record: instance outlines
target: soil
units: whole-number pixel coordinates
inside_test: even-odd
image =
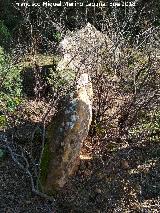
[[[86,148],[84,145],[81,155],[81,163],[78,171],[68,182],[62,190],[61,190],[54,196],[55,202],[42,198],[32,193],[30,180],[14,163],[10,156],[8,154],[0,163],[0,212],[5,213],[14,212],[18,213],[23,212],[51,213],[55,212],[60,213],[68,213],[72,212],[79,213],[88,213],[93,212],[97,213],[118,212],[160,212],[160,167],[158,155],[160,154],[160,147],[157,145],[149,144],[146,146],[134,146],[120,149],[116,152],[109,152],[102,156],[91,156],[91,152],[86,152]]]
[[[77,172],[73,175],[65,186],[58,193],[54,195],[54,201],[51,201],[34,194],[31,189],[31,183],[29,177],[21,170],[17,166],[8,152],[4,158],[0,160],[0,213],[30,213],[96,213],[141,212],[145,213],[154,212],[160,212],[160,144],[155,142],[150,143],[148,142],[128,144],[124,142],[116,142],[112,143],[102,142],[96,144],[92,142],[92,138],[88,137],[83,146],[80,157],[81,157],[81,162]],[[32,119],[33,113],[29,113],[29,121],[34,123],[34,128],[36,122],[39,123],[41,117],[39,111]],[[30,105],[30,110],[36,108],[35,106],[43,105],[45,109],[44,103],[39,104],[31,102]],[[27,140],[25,144],[24,140],[22,144],[27,150],[31,146],[26,147],[30,140]],[[36,153],[38,149],[37,146],[33,146],[35,150],[32,150]],[[4,145],[0,142],[0,148]],[[103,147],[103,152],[100,148]]]

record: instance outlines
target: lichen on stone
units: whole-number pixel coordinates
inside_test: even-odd
[[[84,140],[87,136],[91,122],[92,116],[92,106],[93,94],[92,85],[90,77],[88,70],[92,63],[97,62],[94,54],[92,50],[95,46],[95,41],[97,41],[97,35],[100,41],[102,37],[103,39],[102,44],[105,40],[104,36],[93,27],[88,25],[85,29],[80,31],[81,36],[79,38],[75,35],[72,43],[71,44],[70,39],[65,41],[63,45],[64,49],[64,57],[60,62],[57,67],[62,70],[64,74],[63,79],[67,74],[66,69],[63,65],[69,64],[69,68],[75,73],[76,69],[80,69],[80,75],[77,81],[77,85],[71,95],[67,95],[63,101],[60,104],[61,107],[54,119],[49,126],[46,131],[48,136],[47,140],[48,140],[44,148],[41,165],[41,181],[45,192],[51,191],[57,188],[63,187],[66,182],[68,178],[75,168],[77,164],[77,159],[79,158],[80,152],[81,147]],[[72,56],[76,56],[73,59],[71,63],[69,58],[72,58]],[[92,32],[93,36],[88,35],[88,32]],[[66,47],[65,42],[69,41],[69,43]],[[74,42],[77,38],[78,43]],[[77,50],[80,55],[77,56]],[[72,50],[68,49],[70,45],[71,49]],[[85,57],[87,57],[85,61],[84,60]],[[85,46],[83,45],[85,42]],[[74,46],[72,49],[72,45]],[[89,53],[90,57],[88,57]]]

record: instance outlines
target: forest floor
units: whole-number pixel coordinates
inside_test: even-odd
[[[30,179],[15,164],[9,154],[0,162],[0,213],[20,213],[24,212],[41,213],[92,213],[129,212],[152,212],[156,213],[160,212],[160,147],[158,143],[150,143],[128,144],[116,143],[111,146],[106,144],[106,148],[102,156],[100,153],[94,154],[97,147],[93,149],[92,140],[88,138],[85,142],[81,154],[81,162],[78,171],[58,193],[54,197],[55,201],[48,201],[47,199],[43,199],[33,193],[32,194]]]
[[[0,213],[87,213],[127,213],[132,212],[155,213],[160,213],[160,142],[140,142],[128,144],[122,141],[120,142],[100,142],[96,144],[88,137],[84,143],[80,156],[81,160],[78,170],[69,180],[65,186],[58,193],[54,195],[54,201],[50,201],[34,194],[31,189],[31,183],[29,178],[24,172],[20,170],[14,162],[9,153],[0,161]],[[18,115],[23,117],[18,119],[23,121],[23,119],[29,121],[29,125],[24,123],[23,128],[17,126],[16,131],[17,136],[21,142],[21,146],[26,150],[31,148],[33,153],[38,153],[39,149],[39,145],[33,140],[31,140],[33,134],[27,134],[28,129],[31,127],[35,135],[35,128],[39,127],[37,124],[41,123],[44,116],[49,105],[42,100],[38,101],[30,100],[26,103],[18,108]],[[50,120],[54,112],[53,106],[47,119]],[[0,148],[4,145],[0,142]],[[103,146],[103,151],[99,148]]]

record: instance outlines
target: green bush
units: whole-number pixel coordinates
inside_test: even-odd
[[[145,138],[149,140],[147,141],[158,142],[159,142],[160,124],[160,112],[157,108],[156,110],[153,110],[147,113],[148,112],[144,112],[140,111],[138,115],[137,115],[139,118],[138,122],[139,121],[135,127],[131,128],[129,132],[131,138],[132,137],[141,137],[142,134],[144,139]]]
[[[60,32],[55,32],[53,35],[56,42],[60,42],[62,36]]]
[[[21,99],[21,85],[20,70],[17,66],[13,65],[9,56],[5,55],[3,50],[0,46],[0,127],[4,126],[6,121],[5,115],[9,112],[13,112],[18,104],[20,103]]]
[[[0,23],[0,45],[3,45],[10,40],[11,36],[7,28],[1,20]]]

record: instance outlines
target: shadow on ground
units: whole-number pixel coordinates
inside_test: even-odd
[[[91,160],[82,160],[81,163],[80,168],[76,175],[65,187],[57,196],[57,200],[59,208],[59,212],[76,212],[78,213],[85,212],[153,212],[160,211],[160,199],[159,201],[160,193],[160,145],[155,143],[139,145],[133,144],[114,153],[110,153],[106,158],[103,156],[95,158]]]
[[[54,203],[43,199],[34,195],[31,191],[31,185],[30,180],[14,163],[9,155],[0,162],[0,213],[12,212],[21,213],[19,212],[51,213],[55,212],[60,213],[94,213],[127,212],[160,212],[160,146],[159,142],[152,142],[134,143],[123,146],[123,141],[120,145],[117,141],[115,149],[107,144],[103,144],[103,153],[95,154],[93,147],[96,145],[91,142],[90,138],[87,138],[82,149],[83,158],[81,158],[81,163],[77,172],[68,182],[62,190],[55,195],[56,202]],[[44,110],[48,106],[46,102],[42,100],[38,102],[33,100],[32,101],[28,101],[23,110],[19,109],[19,113],[21,112],[22,116],[27,115],[29,116],[20,122],[24,124],[17,126],[10,131],[13,141],[22,147],[27,152],[33,152],[32,155],[35,156],[40,152],[40,143],[36,143],[42,139],[42,121]]]

